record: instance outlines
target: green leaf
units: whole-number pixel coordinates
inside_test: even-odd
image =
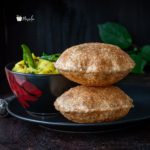
[[[136,48],[135,46],[133,49],[134,52],[137,52],[138,50],[137,46]]]
[[[43,53],[41,57],[41,59],[43,59],[53,62],[57,61],[57,60],[61,54],[57,53],[58,54],[53,54],[49,55],[45,53]]]
[[[141,52],[139,53],[141,57],[145,59],[146,61],[150,61],[150,45],[146,45],[141,48]]]
[[[133,60],[134,60],[136,64],[133,70],[131,71],[134,73],[144,73],[144,68],[146,64],[146,61],[143,59],[142,59],[140,55],[132,54],[130,55]]]
[[[99,33],[100,36],[102,41],[106,43],[108,43],[112,44],[117,45],[122,48],[128,48],[132,43],[132,39],[129,33],[126,28],[121,25],[116,23],[108,22],[109,23],[100,24],[98,25]]]
[[[42,54],[42,56],[48,56],[48,53],[47,55],[44,51]]]

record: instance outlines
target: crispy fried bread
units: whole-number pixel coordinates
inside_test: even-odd
[[[123,117],[128,114],[129,110],[133,107],[132,100],[132,99],[119,88],[114,86],[104,87],[88,87],[80,85],[81,86],[74,87],[67,91],[59,97],[56,100],[54,104],[55,108],[63,115],[68,119],[75,122],[82,123],[105,122],[108,121],[113,121]]]
[[[129,55],[118,47],[110,44],[98,43],[86,43],[74,46],[73,46],[65,50],[59,58],[55,64],[55,66],[59,71],[62,74],[69,79],[80,84],[88,86],[104,86],[113,84],[124,78],[134,67],[135,65],[134,61],[131,59]]]

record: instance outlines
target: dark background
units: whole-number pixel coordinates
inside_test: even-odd
[[[52,53],[61,52],[66,48],[73,45],[80,43],[94,41],[100,41],[97,25],[99,23],[104,23],[108,21],[113,21],[121,24],[127,27],[128,31],[131,33],[134,42],[139,46],[146,44],[150,44],[150,5],[148,0],[143,1],[141,0],[48,0],[50,1],[43,0],[39,1],[31,0],[30,1],[26,0],[18,1],[19,2],[5,0],[1,3],[0,8],[0,80],[3,80],[5,77],[4,71],[4,67],[8,62],[15,61],[22,59],[22,51],[20,47],[20,43],[26,43],[33,51],[36,55],[40,55],[43,51],[48,53]],[[16,20],[16,15],[19,15],[29,17],[32,15],[34,15],[35,20],[31,22],[24,22],[26,21],[18,22]]]

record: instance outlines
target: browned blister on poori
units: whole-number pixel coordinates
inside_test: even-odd
[[[68,119],[75,122],[82,123],[87,123],[102,122],[113,121],[121,118],[128,114],[129,110],[133,107],[132,100],[129,96],[124,93],[120,88],[114,86],[104,87],[88,87],[80,85],[81,86],[74,87],[67,91],[59,97],[56,100],[54,104],[55,108],[63,115]]]
[[[86,43],[74,46],[73,46],[65,50],[59,58],[56,63],[55,66],[59,71],[62,74],[69,79],[80,84],[88,86],[104,86],[113,84],[124,78],[134,67],[135,65],[134,61],[131,59],[129,55],[118,47],[110,44],[98,43]]]

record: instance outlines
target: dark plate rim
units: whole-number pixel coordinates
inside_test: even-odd
[[[112,122],[96,123],[91,123],[85,124],[81,123],[67,122],[68,123],[62,122],[55,122],[47,121],[40,119],[36,118],[32,116],[31,116],[25,112],[28,117],[26,117],[13,113],[9,107],[10,107],[11,103],[15,102],[17,100],[13,99],[7,106],[7,108],[6,108],[9,114],[19,119],[30,122],[40,124],[46,125],[57,126],[55,125],[60,126],[64,126],[68,127],[66,126],[72,127],[70,126],[74,127],[72,126],[81,127],[86,127],[84,126],[89,127],[87,126],[93,127],[97,127],[95,126],[101,127],[106,126],[104,127],[119,125],[127,124],[132,123],[139,122],[150,119],[150,114],[149,116],[133,119],[123,120],[119,120]],[[34,118],[31,118],[29,117],[33,117]],[[54,117],[53,115],[52,117]]]

